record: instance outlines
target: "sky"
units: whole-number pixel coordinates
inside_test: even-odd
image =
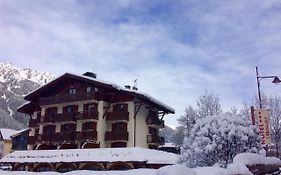
[[[243,102],[252,101],[257,91],[255,66],[259,67],[260,76],[276,75],[281,77],[281,1],[277,0],[260,1],[256,0],[217,1],[199,0],[89,0],[51,0],[47,1],[39,0],[0,0],[0,62],[10,62],[18,66],[51,73],[58,76],[66,72],[82,74],[87,71],[96,72],[98,78],[121,85],[133,85],[136,78],[139,91],[145,92],[174,108],[177,113],[165,117],[166,124],[176,126],[178,117],[184,115],[185,107],[189,105],[196,106],[196,100],[207,90],[219,96],[222,107],[226,111],[233,106],[241,106]],[[274,86],[269,79],[263,79],[261,83],[261,88],[264,93],[271,95],[278,95],[281,91],[281,85]]]

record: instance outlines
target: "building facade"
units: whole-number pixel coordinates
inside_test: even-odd
[[[160,145],[164,144],[164,138],[159,136],[159,129],[164,127],[163,117],[167,114],[174,113],[173,109],[146,94],[139,92],[136,88],[130,89],[130,87],[124,88],[117,85],[104,82],[96,79],[94,74],[88,73],[81,75],[67,73],[63,75],[27,95],[24,100],[30,101],[17,109],[20,112],[30,115],[29,127],[31,128],[28,140],[28,150],[35,149],[41,150],[52,149],[68,149],[91,148],[137,147],[150,148],[157,149]]]

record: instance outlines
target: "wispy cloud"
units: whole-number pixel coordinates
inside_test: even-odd
[[[16,1],[0,1],[0,61],[10,61],[18,65],[51,72],[57,75],[67,72],[81,73],[91,70],[97,73],[99,78],[112,81],[118,84],[132,84],[134,79],[138,78],[139,89],[148,93],[176,108],[176,116],[183,115],[184,107],[190,104],[194,104],[197,97],[203,93],[205,89],[209,89],[220,95],[222,103],[225,108],[235,105],[240,105],[243,100],[249,100],[253,98],[256,88],[254,66],[259,65],[262,74],[267,75],[276,74],[281,76],[280,68],[281,42],[281,2],[272,0],[264,1],[236,1],[232,2],[218,1],[179,0],[155,1],[128,0],[92,1]],[[270,83],[262,82],[262,89],[269,93],[281,92],[279,87],[272,87]],[[175,117],[166,117],[169,124],[176,125]]]

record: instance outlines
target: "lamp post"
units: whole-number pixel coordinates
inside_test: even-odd
[[[260,81],[263,79],[270,78],[272,79],[273,77],[273,79],[272,83],[277,84],[281,82],[281,80],[276,76],[259,76],[258,72],[258,68],[256,65],[256,74],[257,84],[258,94],[259,106],[261,110],[262,108],[262,102],[261,98],[260,85]]]

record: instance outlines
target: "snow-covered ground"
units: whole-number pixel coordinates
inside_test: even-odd
[[[64,175],[235,175],[239,174],[248,175],[254,175],[247,169],[246,165],[262,164],[269,165],[277,165],[281,167],[281,160],[277,158],[269,157],[265,157],[264,155],[249,153],[241,153],[234,157],[234,162],[226,167],[228,168],[222,168],[214,166],[212,167],[206,167],[188,168],[186,165],[180,164],[171,165],[160,168],[159,170],[155,169],[136,169],[124,171],[95,171],[83,170],[75,171],[64,173]],[[38,175],[39,173],[34,172],[30,172],[16,171],[15,172],[9,171],[0,171],[0,175]],[[51,175],[59,175],[62,173],[54,172],[43,172],[39,174]]]

